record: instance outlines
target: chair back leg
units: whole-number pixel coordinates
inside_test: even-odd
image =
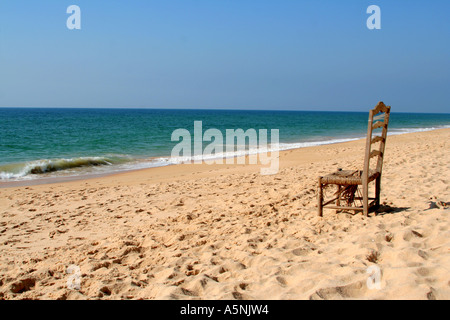
[[[381,182],[381,176],[377,178],[375,184],[375,208],[379,208],[380,204],[380,200]]]

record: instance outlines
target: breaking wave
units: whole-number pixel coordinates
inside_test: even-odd
[[[4,165],[0,166],[0,180],[7,180],[21,178],[32,175],[37,175],[59,171],[81,168],[103,166],[110,166],[116,164],[120,164],[128,162],[132,160],[130,157],[124,156],[114,156],[110,157],[83,157],[63,159],[48,159],[25,162],[26,163],[17,163]]]

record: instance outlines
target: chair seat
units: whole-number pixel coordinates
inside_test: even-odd
[[[363,171],[359,170],[340,170],[331,174],[321,177],[320,178],[321,183],[324,184],[350,185],[362,185],[362,178],[361,178]],[[369,171],[368,183],[376,179],[380,176],[379,172],[374,170]]]

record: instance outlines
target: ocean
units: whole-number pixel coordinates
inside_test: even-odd
[[[186,129],[194,135],[194,121],[202,121],[203,131],[212,128],[219,129],[225,137],[226,129],[268,129],[270,143],[270,129],[279,129],[279,150],[283,150],[348,141],[366,137],[368,112],[268,111],[224,110],[127,109],[11,108],[0,108],[0,182],[17,181],[56,177],[71,177],[85,175],[102,174],[182,163],[187,158],[170,158],[173,147],[180,141],[171,141],[173,131],[177,129]],[[450,114],[433,114],[399,113],[391,112],[389,134],[398,134],[450,127]],[[247,151],[252,153],[254,146],[246,146]],[[211,142],[203,142],[204,148]],[[224,156],[232,156],[238,154],[229,153]]]

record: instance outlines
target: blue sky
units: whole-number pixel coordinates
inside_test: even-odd
[[[450,1],[378,0],[305,0],[158,0],[105,1],[95,0],[42,0],[38,1],[2,0],[0,4],[0,107],[117,107],[330,110],[365,111],[382,100],[400,112],[450,112]],[[381,8],[381,30],[370,30],[366,27],[367,7],[373,4]],[[66,8],[73,3],[81,8],[81,30],[68,30]]]

